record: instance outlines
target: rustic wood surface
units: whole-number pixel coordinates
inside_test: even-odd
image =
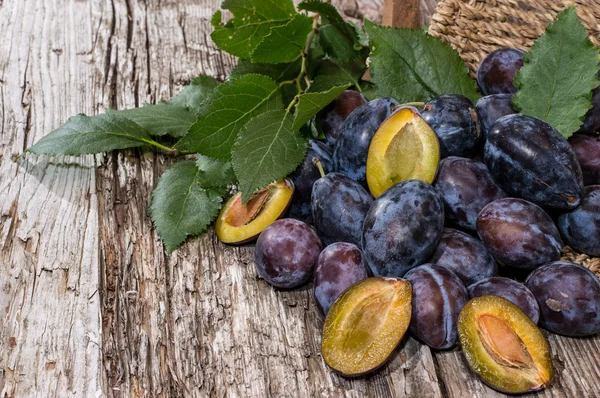
[[[212,233],[186,243],[168,259],[154,232],[147,211],[151,190],[169,161],[163,156],[135,151],[77,158],[30,156],[15,162],[14,157],[76,112],[95,114],[111,107],[119,109],[168,98],[200,72],[223,79],[236,60],[216,50],[210,39],[210,17],[221,1],[217,0],[0,0],[0,305],[0,397],[68,397],[190,396],[275,397],[400,397],[476,397],[499,396],[468,373],[458,351],[434,352],[409,338],[401,346],[388,365],[372,376],[349,381],[328,371],[319,354],[321,320],[317,316],[309,287],[295,291],[276,291],[255,276],[251,247],[231,248],[219,244]],[[549,336],[559,380],[540,397],[600,397],[600,338],[574,339]],[[382,0],[341,0],[334,3],[348,16],[381,21]],[[424,24],[432,13],[435,0],[422,1],[421,17]]]

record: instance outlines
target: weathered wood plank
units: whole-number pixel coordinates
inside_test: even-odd
[[[98,232],[97,199],[95,188],[95,160],[91,156],[74,159],[29,156],[15,164],[11,158],[65,120],[67,116],[83,111],[94,113],[100,87],[97,80],[101,75],[92,58],[95,36],[106,36],[106,29],[101,26],[96,7],[76,1],[8,0],[0,3],[0,101],[2,134],[0,140],[0,358],[0,396],[65,396],[87,394],[93,396],[102,389],[101,356],[100,296],[98,290]]]

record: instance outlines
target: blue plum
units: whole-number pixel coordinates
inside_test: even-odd
[[[512,106],[512,94],[493,94],[491,95],[485,96],[479,99],[476,104],[476,109],[479,119],[480,126],[483,137],[485,139],[494,122],[501,117],[504,116],[517,113]]]
[[[352,285],[368,277],[367,267],[364,262],[362,252],[357,246],[349,243],[339,242],[328,246],[320,253],[314,275],[313,285],[316,304],[321,314],[326,315],[332,305],[342,292]]]
[[[352,178],[366,186],[366,163],[369,146],[373,136],[383,121],[390,116],[394,108],[398,103],[394,100],[390,98],[380,98],[368,102],[355,109],[347,118],[342,126],[342,131],[335,144],[333,155],[333,167],[334,171],[344,174]]]
[[[468,291],[471,298],[487,295],[493,295],[503,297],[519,307],[534,323],[538,323],[540,314],[538,304],[535,297],[531,291],[523,284],[511,279],[503,277],[492,277],[480,281],[468,286]]]
[[[573,150],[566,140],[553,127],[541,120],[527,115],[516,114],[502,117],[493,124],[484,147],[484,161],[496,182],[508,194],[522,198],[548,209],[567,210],[575,208],[580,204],[583,193],[582,173]]]
[[[315,182],[313,186],[311,198],[313,223],[318,234],[326,245],[337,242],[345,242],[361,246],[361,233],[364,220],[374,198],[356,181],[347,176],[337,173],[330,173]]]
[[[444,222],[444,214],[443,203],[439,195],[431,185],[419,180],[408,180],[392,186],[376,199],[365,217],[362,234],[362,246],[366,261],[373,275],[385,277],[402,277],[407,271],[424,262],[433,252],[441,239]]]
[[[558,224],[561,235],[567,244],[579,251],[591,256],[600,257],[600,185],[593,185],[585,188],[585,193],[581,205],[576,209],[570,212],[561,214],[558,219]]]
[[[352,90],[345,90],[335,99],[321,111],[319,112],[318,117],[320,121],[322,129],[328,142],[333,146],[341,134],[343,124],[349,115],[358,107],[367,102],[366,98],[362,94]]]
[[[574,134],[568,140],[573,149],[578,162],[579,162],[582,171],[584,186],[594,185],[600,185],[600,136],[583,134]]]
[[[490,53],[482,60],[477,70],[476,76],[478,84],[482,93],[486,95],[506,93],[515,93],[517,90],[513,83],[516,72],[523,66],[523,51],[515,48],[501,48]]]

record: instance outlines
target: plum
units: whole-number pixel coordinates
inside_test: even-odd
[[[425,103],[421,115],[435,132],[439,140],[441,157],[454,156],[458,156],[467,157],[473,155],[477,150],[481,141],[481,134],[474,105],[468,98],[461,95],[453,94],[445,94],[436,97]]]
[[[476,75],[477,81],[481,91],[485,95],[508,93],[514,93],[518,91],[514,84],[514,78],[516,73],[523,65],[523,51],[515,48],[501,48],[490,53],[482,60],[477,70]]]
[[[315,182],[313,186],[311,198],[313,223],[318,234],[326,245],[336,242],[346,242],[361,246],[361,233],[364,219],[373,201],[372,196],[357,181],[339,173],[329,173]]]
[[[355,109],[348,117],[342,126],[342,132],[335,144],[333,154],[333,167],[334,171],[344,174],[354,179],[366,187],[366,166],[368,150],[373,136],[383,121],[390,116],[395,106],[398,105],[396,101],[390,98],[380,98],[368,102]]]
[[[573,248],[590,256],[600,257],[600,185],[585,186],[585,193],[581,205],[576,209],[570,212],[561,214],[558,219],[558,224],[561,235],[567,244]]]
[[[364,221],[362,235],[362,246],[366,261],[374,276],[400,277],[412,268],[423,263],[433,252],[441,239],[444,222],[443,204],[439,195],[431,185],[419,180],[410,180],[394,185],[377,198],[369,210]]]
[[[600,85],[592,91],[592,108],[588,110],[584,118],[584,122],[577,133],[597,133],[600,129]],[[600,70],[597,75],[600,79]]]
[[[573,149],[582,171],[583,179],[584,186],[595,185],[600,185],[600,136],[594,136],[583,134],[575,134],[568,139]]]
[[[519,307],[532,321],[537,324],[539,320],[539,307],[534,295],[529,290],[525,285],[509,278],[501,277],[492,277],[480,281],[468,286],[468,291],[471,298],[487,295],[493,295],[503,297]]]
[[[530,274],[525,283],[537,300],[540,310],[540,319],[539,324],[544,328],[552,332],[568,336],[583,336],[592,335],[600,332],[600,281],[593,272],[583,266],[565,261],[555,261],[540,267]]]
[[[497,275],[497,264],[480,241],[461,231],[449,228],[444,228],[442,237],[436,249],[430,258],[429,262],[448,269],[455,273],[463,282],[466,286],[484,279]]]
[[[512,94],[493,94],[491,95],[485,96],[479,99],[476,104],[476,109],[479,119],[480,128],[484,139],[485,139],[494,122],[501,117],[504,116],[517,113],[512,106]]]
[[[349,243],[339,242],[330,245],[325,248],[319,256],[315,270],[313,283],[314,289],[314,296],[318,309],[322,315],[326,315],[333,303],[342,292],[355,283],[368,277],[367,268],[363,260],[362,251],[355,245]]]
[[[262,231],[255,246],[255,262],[258,275],[271,285],[288,289],[298,287],[310,281],[322,247],[321,241],[311,226],[298,220],[292,219],[281,219],[274,222]]]
[[[458,277],[448,269],[431,264],[423,264],[407,272],[403,278],[412,283],[412,304],[413,308],[410,329],[411,333],[421,341],[431,347],[437,349],[450,349],[457,343],[457,322],[460,311],[468,299],[467,289]]]
[[[318,119],[320,120],[322,129],[328,142],[333,146],[341,134],[343,124],[349,115],[358,107],[367,102],[366,98],[362,94],[352,90],[345,90],[341,94],[322,110],[318,113]]]
[[[493,124],[484,147],[484,161],[496,182],[508,194],[522,198],[548,209],[567,210],[575,208],[580,204],[583,193],[583,183],[581,169],[576,159],[574,151],[565,139],[551,126],[542,120],[526,115],[516,114],[502,117]]]
[[[477,219],[477,231],[485,247],[500,264],[525,269],[532,270],[545,263],[559,259],[563,244],[559,233],[553,221],[547,213],[537,205],[519,198],[505,198],[491,202],[483,208]]]
[[[484,206],[493,201],[507,196],[505,192],[497,185],[485,165],[479,161],[458,157],[449,157],[441,161],[437,177],[434,186],[441,196],[444,202],[447,219],[466,229],[475,230],[477,216]]]

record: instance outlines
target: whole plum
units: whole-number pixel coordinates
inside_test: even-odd
[[[600,333],[600,280],[588,269],[577,264],[564,261],[555,261],[547,264],[537,269],[529,275],[525,283],[536,299],[540,308],[540,319],[539,324],[544,328],[552,332],[568,336],[585,336]]]
[[[457,157],[449,157],[441,161],[438,171],[438,175],[433,185],[442,197],[445,207],[445,212],[447,219],[466,229],[475,230],[477,216],[483,207],[494,200],[506,197],[506,193],[497,185],[485,165],[478,161],[470,159]]]
[[[503,265],[532,270],[545,263],[559,259],[563,244],[559,232],[550,216],[538,206],[522,199],[512,198],[504,198],[492,202],[483,208],[477,219],[477,231],[484,245],[499,263]]]
[[[473,155],[478,148],[481,140],[481,134],[477,120],[477,115],[475,108],[470,100],[462,95],[452,94],[445,94],[434,98],[425,104],[420,114],[435,132],[439,140],[440,146],[440,153],[442,158],[449,156],[461,156],[465,157]]]
[[[568,139],[574,151],[582,171],[583,177],[584,186],[593,185],[600,185],[600,136],[594,136],[583,134],[575,134]]]
[[[365,217],[362,234],[362,246],[366,261],[373,275],[387,277],[400,277],[412,268],[423,263],[433,252],[441,239],[444,222],[444,216],[443,203],[439,195],[431,185],[419,180],[408,180],[392,186],[376,199]]]
[[[356,181],[347,176],[337,173],[330,173],[314,182],[311,197],[313,223],[318,234],[326,245],[336,242],[346,242],[361,246],[361,233],[364,219],[373,201],[372,196]]]
[[[592,108],[588,110],[584,118],[584,122],[577,133],[597,133],[600,129],[600,86],[592,90]],[[600,79],[600,70],[598,76]]]
[[[289,289],[300,286],[310,281],[322,247],[321,241],[312,227],[298,220],[292,219],[281,219],[274,222],[262,231],[258,239],[255,248],[255,262],[258,275],[270,284],[277,287]]]
[[[308,150],[304,160],[298,167],[289,177],[295,185],[295,191],[287,215],[290,218],[294,218],[312,225],[311,199],[312,186],[321,176],[319,171],[313,162],[315,158],[320,160],[325,172],[331,171],[331,153],[326,145],[322,142],[314,140],[309,140]]]
[[[441,240],[429,261],[434,264],[449,269],[459,277],[465,285],[469,285],[483,279],[497,275],[497,265],[493,258],[488,252],[480,241],[465,233],[451,228],[444,228]]]
[[[321,127],[328,142],[332,145],[336,142],[342,131],[341,127],[349,115],[358,107],[367,102],[366,98],[362,94],[352,90],[345,90],[335,99],[321,111],[319,112],[318,117],[321,123]]]
[[[501,48],[490,53],[481,61],[476,74],[477,81],[482,93],[486,95],[508,93],[515,93],[517,90],[513,83],[516,72],[523,66],[523,51],[515,48]]]
[[[450,349],[457,343],[457,324],[460,311],[468,300],[467,290],[459,278],[448,269],[431,264],[425,264],[412,269],[403,277],[412,283],[412,304],[413,308],[410,329],[411,333],[424,343],[435,349]]]
[[[368,277],[367,268],[363,260],[362,251],[355,245],[349,243],[339,242],[328,246],[320,253],[314,275],[313,285],[314,287],[314,295],[317,306],[322,315],[326,315],[333,303],[342,292],[355,283]]]
[[[573,209],[579,205],[583,194],[583,183],[581,169],[576,159],[574,151],[565,139],[553,127],[541,120],[527,115],[515,114],[502,117],[493,124],[484,147],[484,161],[496,182],[508,194],[525,199],[545,208],[564,210]]]
[[[493,94],[491,95],[485,96],[479,99],[476,104],[476,109],[479,119],[480,126],[484,139],[485,139],[494,122],[501,117],[504,116],[517,113],[512,106],[512,94]]]
[[[519,307],[533,322],[537,324],[539,320],[539,306],[534,296],[525,285],[511,279],[503,277],[492,277],[480,281],[473,284],[468,287],[468,291],[471,298],[488,295],[493,295],[502,297],[510,301]]]
[[[567,213],[561,214],[558,219],[558,224],[561,235],[566,242],[568,244],[575,249],[588,255],[597,257],[600,256],[600,185],[593,185],[585,188],[585,193],[582,203],[577,209]]]
[[[366,162],[370,143],[375,133],[383,121],[391,115],[393,109],[398,103],[394,100],[390,98],[380,98],[368,102],[355,109],[347,118],[342,127],[342,131],[335,144],[333,155],[333,165],[334,171],[341,173],[350,177],[361,183],[362,185],[366,185]]]

